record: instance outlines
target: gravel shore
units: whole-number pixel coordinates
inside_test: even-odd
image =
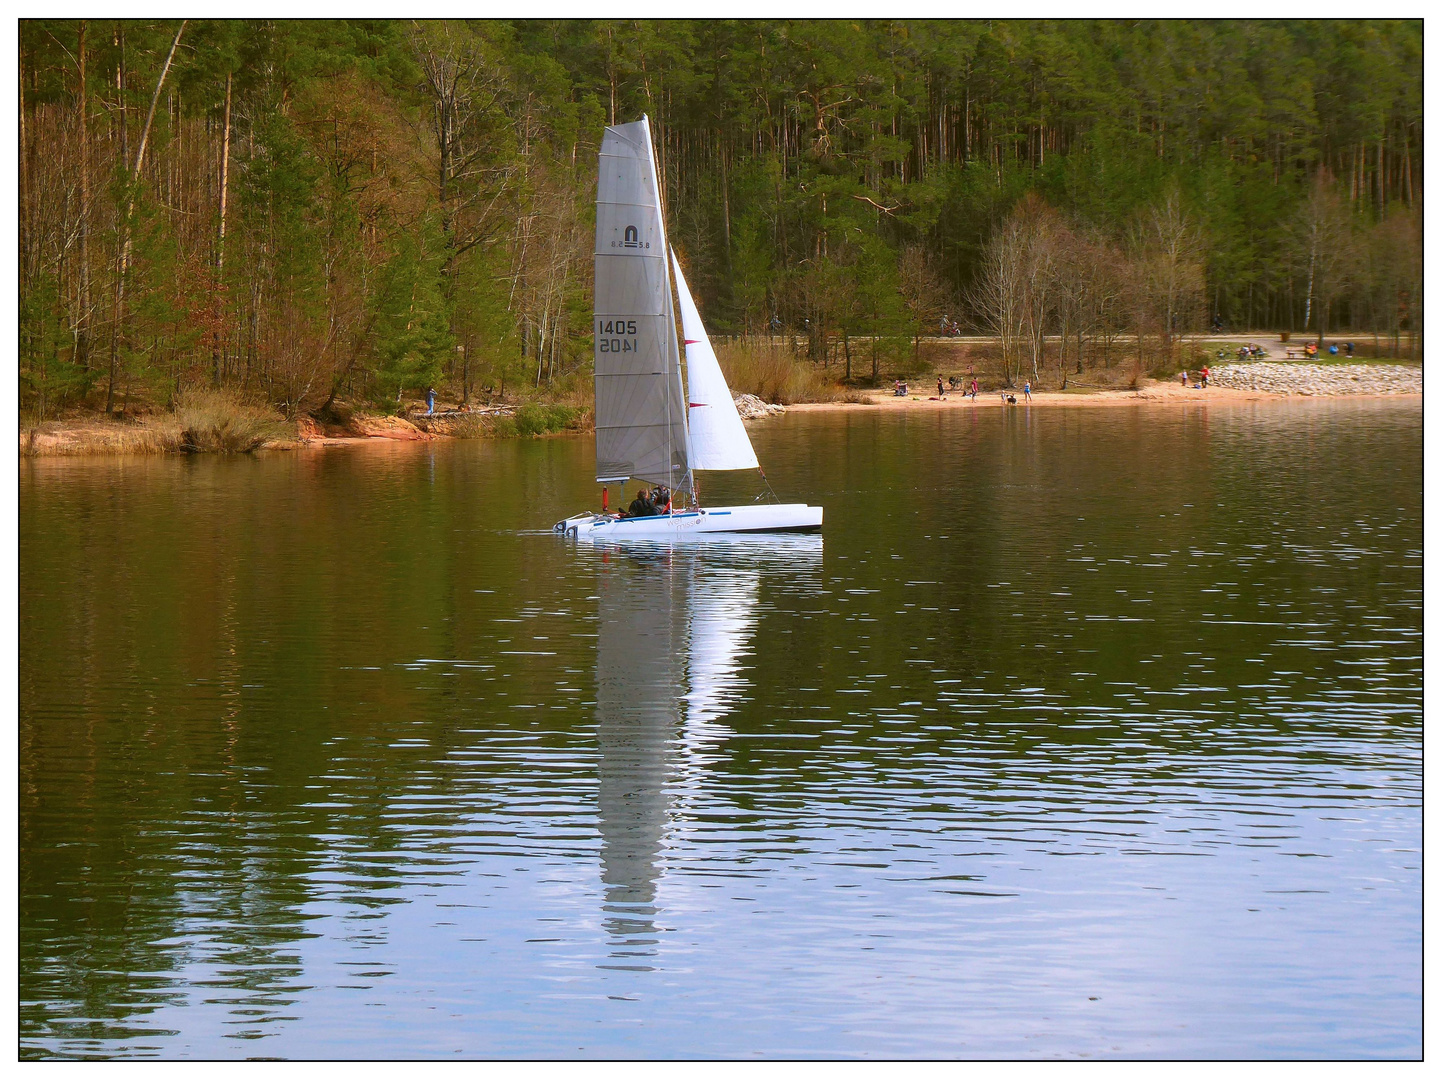
[[[1209,384],[1228,388],[1298,396],[1334,396],[1364,394],[1417,394],[1422,392],[1422,372],[1420,367],[1376,364],[1316,364],[1262,361],[1246,363],[1227,363],[1211,369]]]

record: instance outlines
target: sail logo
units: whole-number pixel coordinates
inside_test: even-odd
[[[621,241],[612,240],[610,244],[612,248],[618,247],[631,249],[648,250],[651,246],[649,242],[642,242],[639,237],[639,229],[633,225],[627,225]]]

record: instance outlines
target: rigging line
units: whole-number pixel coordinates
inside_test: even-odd
[[[769,493],[773,502],[780,506],[781,501],[772,488],[762,468],[758,465],[757,470],[766,487],[766,491],[756,497],[752,502],[758,502]]]

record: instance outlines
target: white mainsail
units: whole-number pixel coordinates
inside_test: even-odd
[[[734,470],[759,468],[759,463],[690,293],[678,260],[673,250],[671,254],[679,298],[685,347],[689,433],[688,458],[692,470]]]
[[[690,490],[690,468],[687,458],[686,407],[682,394],[679,355],[666,255],[668,251],[648,119],[606,128],[601,145],[598,185],[595,261],[595,376],[597,481],[603,482],[637,478],[682,491]]]

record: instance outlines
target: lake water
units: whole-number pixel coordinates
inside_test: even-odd
[[[1415,1057],[1421,1054],[1422,412],[1416,401],[787,415],[752,430],[779,495],[825,505],[825,535],[671,550],[580,548],[545,531],[559,517],[596,503],[589,439],[372,445],[249,457],[23,461],[20,474],[19,841],[20,1040],[22,1056],[292,1057],[703,1056]],[[707,502],[755,495],[750,478],[708,484]]]

